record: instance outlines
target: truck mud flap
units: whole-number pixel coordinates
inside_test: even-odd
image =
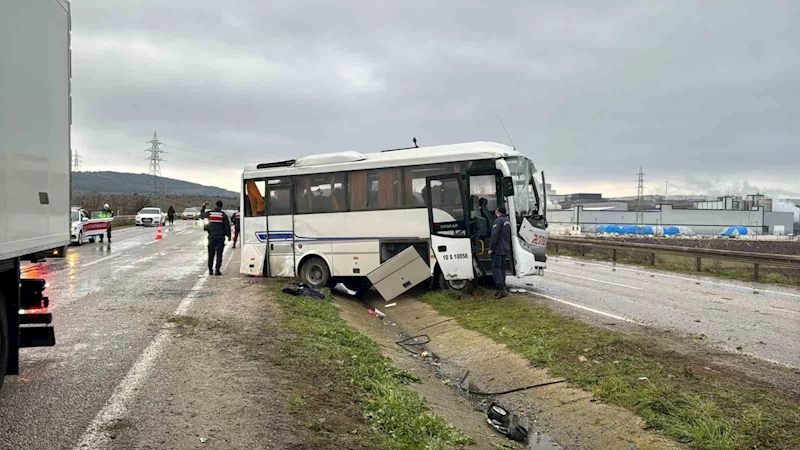
[[[19,348],[40,347],[55,346],[55,336],[54,329],[50,324],[45,326],[30,326],[20,327],[19,334]]]
[[[49,299],[42,294],[47,287],[45,280],[39,279],[22,279],[20,283],[20,309],[18,314],[19,322],[19,348],[51,346],[55,346],[55,335],[52,323],[52,314],[49,310]]]

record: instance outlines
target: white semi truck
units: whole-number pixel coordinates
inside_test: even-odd
[[[19,373],[19,348],[56,345],[47,296],[43,295],[47,284],[42,279],[22,279],[20,269],[22,262],[40,260],[48,256],[63,256],[70,241],[70,193],[71,182],[70,153],[71,102],[70,83],[70,4],[65,0],[8,0],[0,5],[0,388],[5,376]]]

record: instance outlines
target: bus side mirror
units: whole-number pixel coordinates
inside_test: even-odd
[[[514,194],[514,185],[512,177],[503,177],[502,182],[502,186],[503,196],[513,196]]]

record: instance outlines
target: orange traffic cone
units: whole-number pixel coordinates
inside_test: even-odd
[[[162,232],[162,228],[161,224],[159,224],[155,240],[162,240],[163,238]]]

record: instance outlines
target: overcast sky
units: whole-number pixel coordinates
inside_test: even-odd
[[[155,128],[166,147],[163,175],[237,190],[242,165],[332,151],[373,151],[410,145],[413,136],[424,146],[482,140],[508,142],[495,116],[501,115],[518,149],[531,157],[559,193],[600,190],[607,196],[635,194],[638,166],[644,166],[647,193],[662,193],[668,179],[671,193],[718,193],[763,190],[775,195],[800,196],[800,1],[675,1],[657,7],[641,1],[497,2],[453,0],[420,2],[253,0],[199,1],[72,0],[73,96],[73,145],[83,157],[83,170],[148,171],[144,150]]]

